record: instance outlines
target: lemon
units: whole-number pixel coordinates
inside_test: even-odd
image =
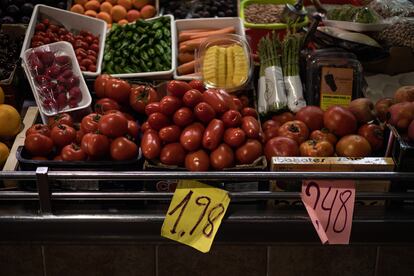
[[[4,102],[4,100],[5,98],[3,89],[0,87],[0,104],[3,104]]]
[[[10,153],[10,151],[9,149],[4,143],[0,142],[0,170],[2,165],[3,166],[7,159]]]
[[[11,137],[15,135],[19,132],[21,124],[21,119],[20,115],[17,110],[13,107],[9,105],[5,104],[0,104],[0,137]]]

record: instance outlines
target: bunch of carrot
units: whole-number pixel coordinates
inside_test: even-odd
[[[180,31],[178,37],[179,46],[178,57],[179,67],[178,65],[177,71],[179,75],[184,75],[191,74],[195,72],[195,50],[210,36],[224,34],[230,34],[235,33],[235,27],[226,27],[219,29],[191,29]]]

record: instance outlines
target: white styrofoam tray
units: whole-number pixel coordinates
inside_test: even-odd
[[[235,27],[236,33],[244,38],[245,38],[245,31],[244,27],[243,22],[240,17],[224,17],[220,18],[208,18],[186,19],[176,20],[175,23],[176,34],[174,46],[177,55],[177,59],[176,63],[178,64],[178,47],[179,49],[178,40],[178,36],[179,32],[183,30],[194,29],[215,29],[229,27]],[[195,74],[184,76],[179,76],[175,67],[174,72],[174,79],[181,80],[187,80],[200,79],[201,77]]]
[[[83,77],[78,63],[76,57],[74,50],[72,46],[69,42],[56,42],[35,48],[31,48],[26,50],[23,55],[23,68],[28,79],[33,93],[37,104],[42,114],[49,116],[53,116],[59,113],[66,112],[70,112],[87,108],[91,105],[92,99],[89,90]],[[82,93],[82,99],[76,108],[66,108],[57,112],[46,110],[43,106],[42,102],[38,93],[34,78],[35,77],[30,70],[28,60],[29,55],[33,52],[38,51],[45,51],[47,50],[53,52],[61,52],[70,57],[72,64],[72,68],[73,74],[79,77],[79,87]]]
[[[143,72],[133,73],[115,74],[111,74],[112,77],[121,78],[149,78],[166,79],[171,78],[176,67],[176,46],[175,48],[176,42],[176,31],[174,21],[174,16],[169,14],[167,15],[159,16],[148,19],[146,20],[148,21],[152,21],[157,19],[161,17],[166,17],[170,18],[170,22],[171,44],[171,69],[166,71]],[[129,23],[132,24],[136,24],[134,23]]]
[[[38,21],[46,18],[59,23],[69,30],[76,33],[82,30],[88,31],[99,37],[99,50],[96,67],[97,67],[96,73],[87,71],[82,72],[85,77],[90,77],[92,78],[97,76],[101,73],[105,41],[106,37],[107,25],[105,21],[87,16],[60,9],[38,4],[34,9],[23,44],[22,50],[20,55],[22,59],[25,51],[30,47],[31,39],[35,32],[35,28]]]

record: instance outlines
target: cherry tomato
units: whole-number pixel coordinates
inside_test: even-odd
[[[154,102],[147,104],[145,107],[145,114],[148,116],[152,114],[152,113],[161,112],[160,103],[158,102]]]
[[[113,159],[119,161],[131,160],[137,157],[139,150],[138,151],[138,146],[132,141],[124,137],[119,137],[117,138],[111,142],[110,149],[110,154],[112,158]]]
[[[321,129],[323,126],[323,117],[324,113],[322,109],[320,107],[316,106],[307,106],[302,108],[297,112],[295,116],[295,120],[298,120],[304,122],[309,129],[310,131],[317,130]]]
[[[58,126],[53,127],[51,131],[50,136],[56,146],[61,147],[63,147],[75,141],[76,137],[76,130],[73,128],[67,125],[63,124],[56,125]]]
[[[204,148],[209,150],[213,150],[218,147],[218,146],[222,141],[222,140],[224,133],[224,125],[223,121],[217,119],[213,119],[208,125],[205,130],[203,135],[202,144]]]
[[[153,114],[149,115],[148,120],[147,120],[151,128],[155,130],[159,130],[164,127],[169,125],[170,123],[170,121],[168,117],[162,113],[157,112],[155,113],[151,113]]]
[[[84,134],[85,133],[96,132],[98,129],[98,124],[102,116],[96,113],[91,113],[83,118],[81,122],[81,126],[80,128]]]
[[[173,120],[175,124],[181,127],[184,127],[190,124],[194,121],[194,117],[193,113],[191,109],[187,107],[182,107],[175,112],[173,116]]]
[[[37,133],[36,134],[32,134],[26,137],[24,145],[26,150],[33,156],[46,156],[53,151],[53,142],[51,138],[41,134]]]
[[[107,81],[112,78],[110,75],[106,74],[102,74],[97,77],[94,83],[94,90],[98,98],[102,98],[106,97],[105,89]]]
[[[343,107],[339,106],[331,106],[324,114],[324,126],[337,136],[341,137],[350,134],[355,133],[357,129],[357,121],[354,115],[348,110]]]
[[[280,125],[282,125],[287,122],[295,120],[294,114],[290,112],[284,112],[284,113],[277,115],[272,116],[272,120],[273,120],[280,123]]]
[[[203,139],[204,127],[202,124],[198,123],[193,123],[185,128],[182,132],[180,136],[180,142],[185,149],[189,151],[194,151],[199,149],[201,145]]]
[[[113,78],[106,80],[105,89],[105,93],[106,97],[110,98],[118,102],[119,103],[125,103],[129,101],[130,94],[131,88],[130,84],[127,81],[114,78]]]
[[[233,167],[234,163],[234,154],[232,149],[227,145],[223,143],[223,144],[219,145],[215,150],[211,152],[210,157],[210,163],[213,168],[217,170],[222,170],[226,168],[230,168]]]
[[[168,143],[178,142],[180,139],[181,132],[180,128],[176,125],[173,125],[165,127],[161,129],[160,128],[159,134],[158,132],[159,137],[163,142]]]
[[[107,111],[112,110],[120,110],[121,108],[119,104],[115,101],[109,98],[101,98],[103,99],[99,99],[95,104],[94,108],[95,112],[99,114],[103,114]]]
[[[173,115],[182,105],[182,101],[178,98],[174,96],[166,96],[162,98],[160,102],[160,108],[162,113],[168,116]]]
[[[235,110],[240,111],[243,109],[243,105],[240,99],[235,96],[232,97],[235,108]]]
[[[300,144],[306,140],[309,136],[309,131],[307,127],[303,122],[296,120],[292,121],[290,121],[283,124],[278,130],[278,135],[283,137],[287,137],[292,139],[296,141],[299,145]]]
[[[85,152],[82,149],[82,148],[77,145],[73,143],[71,144],[69,144],[62,148],[61,155],[62,160],[67,161],[80,161],[85,160],[87,156]]]
[[[233,110],[228,110],[222,115],[221,120],[223,121],[225,128],[234,127],[232,128],[240,126],[242,120],[242,116],[239,111]]]
[[[148,122],[147,121],[145,122],[141,125],[141,132],[144,133],[148,130],[151,129],[151,128]]]
[[[246,116],[251,116],[257,119],[258,118],[258,114],[256,110],[254,108],[248,107],[246,107],[242,109],[241,113],[243,117]]]
[[[160,160],[163,164],[170,165],[180,166],[185,163],[184,162],[186,154],[185,150],[180,143],[172,143],[165,145],[162,149],[160,155]]]
[[[124,115],[117,113],[113,113],[109,114],[103,115],[98,124],[98,130],[103,134],[109,137],[114,138],[122,136],[128,132],[128,121]]]
[[[55,125],[60,124],[64,124],[69,126],[73,126],[74,125],[72,117],[67,113],[61,113],[49,118],[48,119],[48,124],[50,128],[53,128]]]
[[[174,81],[169,81],[167,85],[167,92],[174,96],[178,98],[182,98],[185,93],[189,90],[193,89],[192,88],[189,84],[183,81],[182,81],[172,80]]]
[[[188,107],[193,107],[197,105],[198,103],[202,101],[202,93],[199,91],[195,89],[191,89],[186,92],[183,97],[183,103]]]
[[[203,81],[199,80],[192,80],[188,83],[189,85],[189,86],[201,92],[204,92],[205,91],[205,87],[203,83]]]
[[[203,102],[207,103],[213,108],[216,113],[223,113],[230,109],[225,97],[215,89],[209,89],[205,91],[204,92],[202,96]]]
[[[239,146],[243,145],[246,139],[246,137],[245,133],[242,129],[238,128],[229,128],[225,130],[223,139],[226,144],[234,148],[241,147]]]
[[[235,153],[237,163],[242,164],[251,164],[261,156],[263,152],[263,148],[261,143],[255,139],[248,139],[245,144],[238,148]]]
[[[138,85],[136,86],[132,86],[129,101],[130,106],[137,112],[141,114],[145,114],[145,109],[146,105],[150,103],[157,102],[161,99],[159,95],[155,89],[148,85]]]
[[[201,102],[197,104],[194,109],[194,113],[197,119],[204,123],[208,123],[209,122],[213,119],[215,118],[216,113],[212,107],[208,103],[204,102]]]
[[[259,123],[254,117],[250,116],[246,116],[242,118],[242,122],[241,126],[242,130],[243,130],[248,138],[258,138],[260,130],[260,125]]]
[[[149,129],[143,134],[141,141],[141,145],[142,153],[146,159],[154,159],[159,157],[161,150],[161,141],[156,131]]]
[[[287,137],[275,137],[267,141],[267,142],[264,149],[265,154],[268,161],[269,162],[271,162],[271,158],[280,156],[283,157],[288,157],[299,156],[300,152],[299,151],[299,147],[295,140],[292,139]]]
[[[187,170],[192,171],[208,171],[210,164],[210,160],[208,155],[204,150],[200,149],[200,150],[192,152],[187,154],[185,158],[185,166]]]
[[[243,109],[245,107],[249,107],[249,100],[247,96],[245,95],[243,95],[239,97],[240,102],[241,101]]]
[[[315,140],[325,140],[329,142],[333,145],[335,145],[337,141],[337,140],[336,136],[327,129],[325,128],[320,129],[322,130],[315,130],[311,133],[310,138],[310,139]]]
[[[336,145],[336,152],[338,156],[345,157],[366,157],[370,155],[371,153],[371,147],[368,141],[363,137],[359,135],[346,135],[340,139]]]
[[[300,145],[300,155],[306,157],[328,157],[333,156],[334,152],[335,152],[334,149],[333,145],[329,142],[325,140],[307,140]]]
[[[135,142],[138,138],[139,133],[140,129],[139,126],[136,122],[132,120],[128,120],[128,128],[127,132],[133,139]]]
[[[36,133],[44,135],[50,137],[50,130],[48,126],[46,125],[40,124],[36,124],[32,126],[27,130],[25,135],[27,136],[32,134],[36,134]]]

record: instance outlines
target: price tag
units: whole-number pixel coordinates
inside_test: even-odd
[[[349,244],[355,199],[355,185],[354,181],[349,180],[336,180],[314,181],[303,181],[301,197],[314,226],[323,244]]]
[[[230,202],[230,197],[226,191],[206,185],[196,181],[190,181],[185,180],[179,181],[161,229],[161,236],[186,244],[204,253],[208,253],[228,206]]]

